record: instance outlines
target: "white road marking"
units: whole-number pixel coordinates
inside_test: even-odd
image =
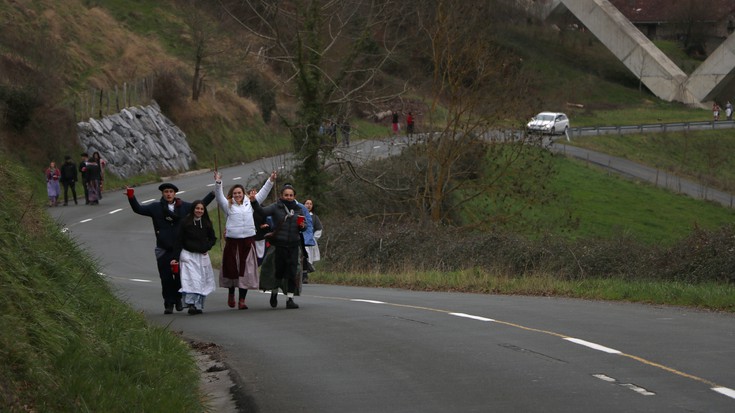
[[[729,388],[723,387],[713,387],[712,390],[719,393],[731,398],[735,399],[735,390]]]
[[[151,203],[149,202],[153,202],[156,200],[154,199],[150,199],[146,200],[140,203],[142,204]]]
[[[604,381],[615,383],[617,380],[613,378],[603,374],[594,374],[593,377],[595,377]]]
[[[113,214],[121,211],[124,209],[117,209],[115,210],[111,211],[107,214]]]
[[[214,183],[210,183],[212,184],[208,184],[207,187],[211,187],[215,185]]]
[[[360,299],[352,299],[349,301],[357,302],[361,302],[377,304],[385,304],[385,302],[372,300]]]
[[[621,382],[620,386],[630,389],[642,395],[647,396],[655,395],[655,393],[649,391],[636,385],[628,383],[623,384]]]
[[[80,223],[85,223],[93,220],[91,218],[87,218],[89,219],[81,220]]]
[[[619,383],[616,379],[603,374],[595,374],[592,376],[604,381],[618,385],[634,391],[642,395],[647,396],[651,396],[656,394],[651,392],[646,389],[631,383]]]
[[[240,180],[243,178],[241,177],[236,177],[232,179],[233,181]]]
[[[477,316],[472,315],[463,313],[449,313],[449,314],[454,316],[472,319],[481,321],[490,322],[494,322],[495,320],[493,319]]]
[[[612,354],[621,354],[621,352],[617,350],[597,344],[583,340],[569,337],[563,339],[597,350]]]
[[[182,194],[188,192],[185,190],[181,191],[178,191],[177,194]]]
[[[132,281],[147,283],[153,282],[151,280],[137,279],[129,279]]]
[[[373,149],[377,149],[381,147],[381,145],[376,145],[378,146],[373,146]]]

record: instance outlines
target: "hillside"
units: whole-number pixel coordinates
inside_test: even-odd
[[[260,41],[224,13],[195,2],[173,0],[159,1],[110,0],[104,1],[74,0],[66,1],[39,0],[0,3],[0,21],[5,29],[0,34],[0,107],[5,107],[6,121],[0,127],[1,142],[25,164],[39,170],[51,159],[62,160],[64,155],[80,152],[75,136],[75,122],[119,107],[123,89],[130,88],[126,96],[130,104],[146,104],[151,97],[156,99],[165,112],[188,136],[191,145],[203,165],[211,165],[216,151],[221,164],[233,163],[290,149],[288,133],[276,115],[266,126],[260,112],[258,96],[238,97],[238,83],[253,81],[275,86],[280,84],[278,68],[258,60]],[[514,111],[509,121],[517,125],[540,110],[567,110],[573,119],[595,118],[596,114],[637,107],[645,114],[672,108],[640,90],[635,77],[588,33],[553,30],[547,25],[525,23],[521,17],[494,21],[496,40],[510,53],[519,57],[528,86],[522,99],[524,108]],[[407,39],[401,43],[383,69],[382,84],[390,88],[407,87],[403,95],[373,108],[375,112],[429,99],[427,63],[419,49],[425,42]],[[210,47],[203,63],[203,91],[197,101],[191,99],[197,46],[195,29],[203,31]],[[288,88],[279,87],[274,100],[281,113],[287,116],[298,109]],[[369,127],[361,128],[358,120],[356,136],[374,133]],[[583,107],[567,106],[569,102]]]

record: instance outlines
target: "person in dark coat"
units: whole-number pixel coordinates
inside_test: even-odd
[[[301,232],[307,228],[305,212],[295,200],[295,191],[292,185],[286,184],[281,191],[280,198],[277,202],[266,207],[261,207],[255,199],[250,199],[254,212],[262,216],[271,216],[273,223],[273,231],[269,241],[273,250],[275,278],[279,284],[287,286],[283,289],[287,296],[286,308],[291,309],[300,308],[293,299],[298,293],[301,286],[301,267],[302,239]],[[271,291],[270,304],[273,308],[277,307],[278,287]],[[263,281],[261,272],[261,284]]]
[[[178,274],[173,273],[171,267],[171,261],[177,258],[176,244],[183,219],[191,212],[192,204],[176,197],[177,187],[171,183],[162,183],[158,189],[163,193],[159,202],[141,205],[135,197],[133,188],[127,187],[127,198],[134,213],[150,217],[153,224],[156,236],[156,243],[155,252],[158,270],[162,288],[162,295],[164,302],[164,314],[171,314],[175,305],[176,311],[183,311],[183,305],[180,290],[182,285]],[[214,198],[214,193],[210,192],[203,198],[202,202],[206,207]]]
[[[63,205],[67,207],[68,201],[68,192],[70,188],[72,193],[74,204],[78,204],[77,200],[76,187],[76,183],[78,175],[77,171],[77,167],[71,159],[69,155],[65,156],[65,161],[61,168],[61,174],[60,181],[63,185],[64,197],[64,201]]]
[[[82,184],[84,192],[85,204],[89,205],[88,182],[88,176],[87,167],[88,155],[86,152],[81,154],[81,160],[78,169],[81,175]]]

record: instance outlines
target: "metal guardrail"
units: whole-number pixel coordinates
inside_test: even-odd
[[[622,135],[634,133],[657,132],[683,131],[698,130],[696,131],[706,130],[710,130],[731,129],[735,128],[735,121],[729,120],[722,120],[720,121],[677,122],[667,123],[631,125],[611,126],[576,127],[568,129],[569,138],[577,137],[607,135],[612,134]]]

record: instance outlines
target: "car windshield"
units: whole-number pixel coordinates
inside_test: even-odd
[[[537,115],[535,119],[539,121],[553,121],[555,117],[553,116],[555,115],[543,114],[539,114],[541,115]]]

